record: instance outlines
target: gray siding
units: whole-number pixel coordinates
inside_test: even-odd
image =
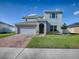
[[[15,32],[15,27],[12,27],[8,25],[2,24],[0,24],[0,32]]]
[[[50,31],[50,28],[49,27],[52,25],[57,25],[57,29],[61,34],[62,32],[62,28],[61,30],[62,22],[62,13],[58,13],[56,14],[57,18],[50,18],[51,13],[44,13],[44,19],[46,19],[47,20],[49,24],[48,23],[48,31]]]

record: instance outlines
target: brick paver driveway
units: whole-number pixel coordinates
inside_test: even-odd
[[[16,35],[4,38],[0,39],[0,47],[13,47],[22,48],[26,47],[26,46],[32,38],[32,36],[30,34],[29,36],[25,35],[17,34],[19,35]]]

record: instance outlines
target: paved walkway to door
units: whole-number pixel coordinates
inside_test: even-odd
[[[16,35],[4,38],[0,39],[0,47],[14,47],[21,48],[25,48],[29,42],[32,38],[32,36],[28,35],[30,36],[25,35],[21,35],[19,34],[17,35]]]

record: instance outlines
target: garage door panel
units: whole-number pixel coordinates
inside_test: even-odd
[[[35,27],[22,27],[20,30],[21,35],[22,34],[26,34],[29,35],[37,33],[36,32],[36,31]]]

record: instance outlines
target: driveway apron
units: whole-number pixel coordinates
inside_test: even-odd
[[[4,38],[0,39],[0,47],[14,47],[21,48],[25,48],[29,42],[32,38],[32,36],[30,35],[23,35],[19,34],[17,35],[16,35]]]

